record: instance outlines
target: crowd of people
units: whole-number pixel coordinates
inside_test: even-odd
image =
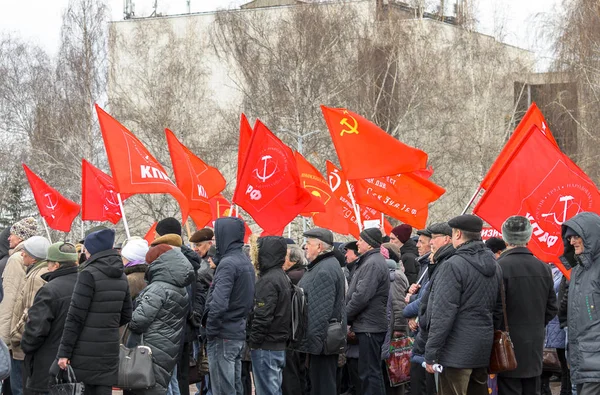
[[[10,348],[11,374],[2,387],[2,394],[45,394],[69,364],[88,394],[110,394],[117,383],[120,344],[150,347],[156,386],[143,390],[125,390],[129,393],[189,395],[192,382],[198,395],[266,394],[425,395],[550,394],[549,381],[554,372],[561,378],[561,395],[600,395],[600,353],[597,349],[600,320],[596,305],[600,299],[600,216],[584,211],[561,225],[565,251],[560,260],[571,272],[569,281],[559,269],[537,259],[527,247],[533,232],[529,219],[519,216],[509,217],[502,226],[502,239],[481,240],[482,220],[472,215],[462,215],[415,232],[410,225],[400,224],[387,235],[377,228],[363,229],[358,240],[339,244],[330,230],[317,228],[305,231],[303,245],[279,236],[252,237],[245,245],[245,225],[234,216],[216,219],[214,229],[202,228],[189,237],[190,247],[183,242],[181,223],[170,217],[158,222],[153,243],[134,236],[121,245],[115,245],[115,230],[101,226],[90,229],[79,243],[51,242],[38,234],[36,219],[26,217],[0,233],[0,338]],[[490,376],[489,367],[495,331],[509,329],[518,368]],[[394,380],[399,367],[388,363],[400,338],[412,345],[407,378],[402,383]],[[545,352],[555,352],[560,364],[552,374],[545,370]],[[489,386],[492,376],[498,387]]]

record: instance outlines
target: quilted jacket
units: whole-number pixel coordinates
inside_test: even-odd
[[[323,346],[329,321],[332,319],[341,320],[345,325],[346,319],[344,299],[345,289],[345,278],[339,263],[331,251],[320,255],[308,265],[307,270],[298,284],[306,292],[308,308],[308,326],[305,337],[300,343],[298,350],[309,354],[320,355],[323,351]]]
[[[545,347],[554,348],[565,348],[566,344],[566,335],[564,330],[560,326],[558,315],[549,322],[546,328],[546,332]],[[552,269],[554,285],[554,290],[557,295],[562,281],[563,275],[561,271],[556,267],[553,266]]]
[[[502,280],[502,273],[491,251],[487,250],[482,241],[470,241],[459,246],[453,256],[437,269],[435,280],[432,284],[427,308],[428,336],[425,351],[425,360],[430,364],[439,363],[445,367],[458,368],[479,368],[488,366],[493,339],[494,325],[494,315],[500,299],[499,285]]]

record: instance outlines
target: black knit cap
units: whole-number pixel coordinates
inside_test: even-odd
[[[156,232],[161,236],[168,234],[176,234],[181,236],[182,230],[181,223],[176,219],[172,217],[168,217],[158,222],[156,228]]]
[[[358,248],[356,240],[351,242],[348,242],[344,244],[343,248],[346,250],[351,250],[358,254]]]
[[[372,247],[375,248],[379,248],[383,241],[383,237],[380,230],[377,228],[368,228],[363,230],[360,234],[360,238]]]

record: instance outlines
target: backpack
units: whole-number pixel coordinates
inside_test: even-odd
[[[293,284],[290,279],[291,291],[291,310],[292,316],[289,342],[292,347],[298,345],[305,335],[307,331],[308,323],[308,314],[307,303],[308,305],[306,294],[302,288]]]

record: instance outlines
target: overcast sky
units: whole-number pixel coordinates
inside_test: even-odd
[[[543,68],[549,55],[549,44],[539,38],[545,23],[557,16],[559,0],[473,0],[469,2],[476,4],[476,16],[479,21],[479,31],[496,36],[500,34],[504,42],[534,51],[538,59],[538,64]],[[42,46],[52,53],[57,51],[59,43],[59,35],[62,13],[69,0],[0,0],[0,31],[13,33]],[[191,0],[191,12],[209,12],[221,8],[234,8],[251,0]],[[164,14],[175,14],[187,12],[187,0],[158,0],[158,11]],[[134,0],[136,16],[148,16],[152,11],[154,0]],[[113,20],[120,20],[123,16],[123,0],[108,0]],[[445,0],[447,4],[455,0]],[[427,0],[428,4],[434,0]]]

